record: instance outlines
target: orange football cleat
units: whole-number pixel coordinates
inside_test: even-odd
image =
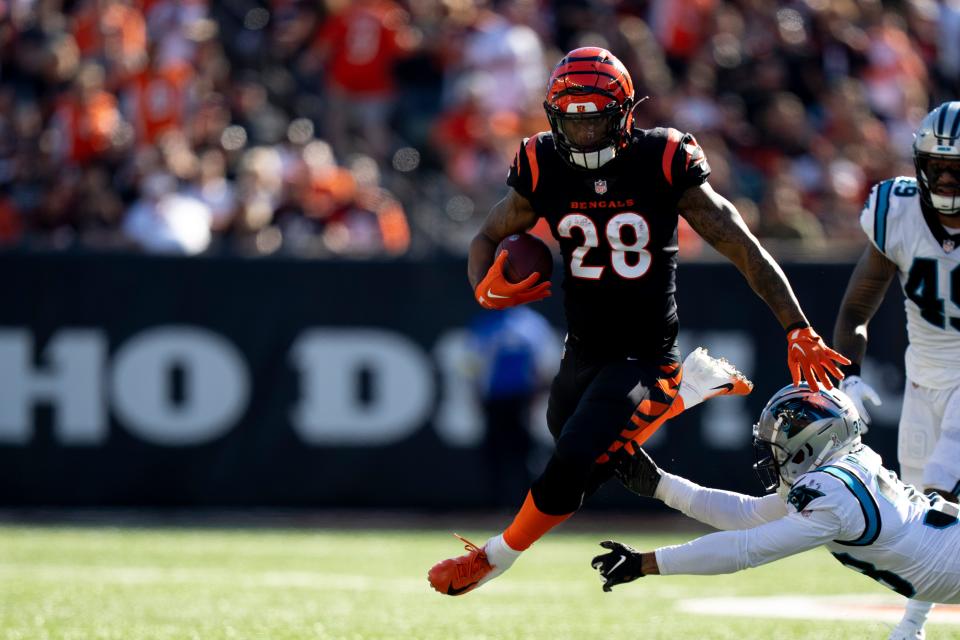
[[[494,568],[490,563],[484,550],[466,539],[454,533],[456,537],[465,543],[466,554],[439,562],[428,571],[428,579],[433,589],[443,594],[454,596],[462,595],[471,591],[479,586],[492,573]]]

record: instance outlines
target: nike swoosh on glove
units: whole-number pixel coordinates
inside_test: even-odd
[[[875,406],[881,406],[881,400],[877,392],[859,376],[855,375],[848,375],[842,381],[840,385],[840,390],[850,397],[861,418],[868,424],[871,422],[871,418],[866,409],[864,399],[868,400]]]
[[[820,383],[828,390],[833,389],[833,384],[827,374],[831,375],[839,381],[843,379],[844,375],[838,368],[837,364],[850,364],[850,360],[827,346],[819,335],[810,327],[790,330],[787,335],[788,345],[788,364],[792,377],[794,386],[798,386],[804,378],[813,391],[820,391]]]
[[[613,586],[620,584],[631,582],[645,575],[642,571],[642,554],[629,546],[612,540],[607,540],[600,543],[600,546],[610,550],[610,552],[593,558],[591,566],[599,572],[601,578],[604,582],[603,587],[603,592],[610,592]]]
[[[543,299],[551,295],[551,282],[547,281],[539,284],[535,284],[540,277],[540,273],[534,273],[518,283],[512,283],[507,280],[503,272],[503,266],[509,252],[504,249],[497,257],[485,276],[477,286],[475,290],[475,296],[480,305],[488,309],[502,309]]]

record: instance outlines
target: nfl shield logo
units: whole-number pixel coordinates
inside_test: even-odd
[[[602,194],[606,193],[607,189],[607,184],[606,180],[602,179],[598,179],[594,181],[595,192],[598,194]]]
[[[948,253],[953,251],[955,247],[955,242],[951,239],[945,239],[942,244],[944,251]]]

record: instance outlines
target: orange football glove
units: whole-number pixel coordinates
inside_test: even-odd
[[[844,375],[836,364],[850,364],[850,360],[827,346],[819,335],[810,327],[790,330],[787,335],[788,345],[788,364],[793,380],[794,386],[798,386],[804,378],[814,392],[820,390],[819,382],[828,390],[833,388],[833,384],[827,374],[828,373],[838,380],[843,379]]]
[[[551,285],[549,281],[534,285],[540,277],[540,273],[534,273],[518,283],[510,283],[503,274],[503,266],[509,252],[505,250],[499,254],[483,279],[477,286],[475,290],[475,296],[480,305],[488,309],[503,309],[513,306],[543,299],[551,295],[550,289]]]

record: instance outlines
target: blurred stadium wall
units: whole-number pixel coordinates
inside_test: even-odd
[[[465,326],[477,312],[459,260],[390,263],[208,258],[193,259],[106,255],[0,255],[0,270],[15,275],[0,282],[0,501],[1,506],[206,506],[452,508],[491,506],[491,479],[479,449],[483,423],[465,371]],[[683,352],[701,344],[738,364],[757,384],[750,398],[718,398],[669,423],[649,445],[666,467],[706,484],[755,492],[749,429],[770,393],[789,382],[782,329],[732,266],[725,264],[684,264],[678,273]],[[866,439],[893,460],[905,343],[900,296],[894,292],[871,325],[872,342],[864,370],[885,400]],[[813,324],[829,335],[851,265],[794,263],[785,268]],[[616,487],[602,491],[592,503],[608,507],[637,506]],[[559,296],[536,306],[561,328]]]

